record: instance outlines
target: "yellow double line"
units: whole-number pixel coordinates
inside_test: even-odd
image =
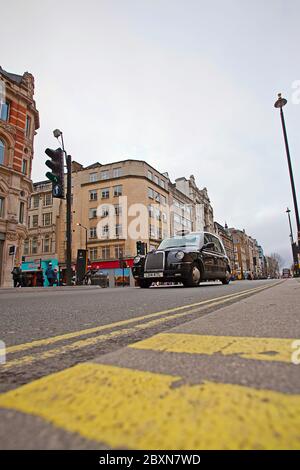
[[[146,330],[167,322],[173,320],[194,314],[206,309],[220,305],[264,290],[280,283],[269,285],[264,285],[260,287],[245,290],[241,292],[182,306],[169,309],[142,316],[78,331],[17,345],[13,346],[7,348],[7,355],[38,348],[50,346],[56,343],[69,340],[120,327],[120,329],[85,339],[80,339],[65,345],[55,348],[40,352],[36,351],[34,354],[27,355],[7,361],[7,363],[0,366],[0,370],[5,370],[26,365],[30,365],[37,361],[46,360],[72,351],[102,343],[109,340],[118,338]],[[134,323],[138,325],[128,326]]]

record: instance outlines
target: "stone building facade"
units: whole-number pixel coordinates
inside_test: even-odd
[[[32,185],[31,176],[34,137],[39,126],[39,116],[34,99],[34,77],[26,71],[23,75],[18,75],[7,72],[0,67],[0,286],[12,286],[11,271],[14,264],[20,264],[24,241],[27,237],[28,202],[33,189]]]
[[[188,195],[181,184],[171,182],[167,173],[161,173],[144,161],[129,159],[102,165],[98,162],[86,167],[73,161],[72,174],[72,262],[75,266],[78,249],[87,249],[90,262],[102,262],[112,260],[118,260],[121,256],[127,259],[136,256],[136,242],[139,240],[146,243],[148,251],[158,246],[162,239],[175,234],[181,230],[204,230],[205,226],[211,226],[212,211],[206,190],[198,190],[193,183],[193,188],[200,196],[194,195],[191,190]],[[29,236],[25,244],[25,252],[31,261],[33,256],[45,258],[57,257],[60,267],[64,268],[66,253],[66,213],[65,200],[50,199],[51,184],[34,183],[29,219]],[[195,200],[199,201],[201,196],[201,202],[196,209]],[[35,208],[36,201],[39,194],[39,206]],[[207,220],[205,224],[205,213]]]

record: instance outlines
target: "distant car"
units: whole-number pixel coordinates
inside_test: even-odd
[[[90,277],[91,285],[98,285],[102,287],[108,287],[108,276],[104,272],[99,269],[98,270],[91,272]]]
[[[172,237],[163,240],[157,249],[150,252],[145,256],[135,256],[132,269],[133,276],[141,288],[149,288],[153,282],[181,282],[187,287],[197,287],[201,281],[221,280],[223,284],[229,284],[231,276],[231,271],[228,258],[225,251],[222,241],[214,234],[206,232],[192,232]]]

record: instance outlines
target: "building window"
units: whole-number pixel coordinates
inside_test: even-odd
[[[46,207],[47,206],[51,206],[52,204],[52,194],[50,193],[46,193],[44,196],[44,201],[43,205]]]
[[[154,176],[154,180],[155,184],[159,185],[159,179],[155,174]]]
[[[35,209],[39,207],[39,195],[34,195],[33,198],[33,208]]]
[[[89,181],[91,182],[95,182],[97,179],[97,173],[90,173],[89,176]]]
[[[10,103],[7,101],[0,103],[0,119],[4,121],[8,121],[9,119]]]
[[[150,238],[155,239],[157,238],[156,233],[156,227],[152,225],[150,225],[149,230],[149,234]]]
[[[150,218],[153,218],[154,216],[154,210],[152,205],[148,205],[148,214]]]
[[[109,259],[110,257],[110,247],[108,246],[103,246],[101,252],[102,250],[102,259]]]
[[[148,180],[149,178],[152,182],[153,179],[153,175],[152,172],[148,170],[147,177],[148,175]]]
[[[113,171],[113,176],[114,178],[121,177],[122,175],[122,168],[114,168]]]
[[[89,219],[96,218],[97,216],[97,208],[93,208],[89,209]]]
[[[156,220],[161,221],[161,213],[160,208],[159,210],[156,206],[155,208],[155,216]]]
[[[91,227],[89,231],[89,237],[92,238],[96,238],[97,236],[97,232],[96,227]]]
[[[101,191],[101,198],[104,199],[108,199],[109,197],[109,188],[103,188]]]
[[[109,236],[109,227],[107,224],[103,226],[102,229],[102,236],[107,237]]]
[[[115,233],[117,237],[121,237],[122,235],[122,225],[120,224],[116,224],[115,229]]]
[[[38,248],[38,242],[36,237],[35,237],[33,238],[32,239],[32,254],[37,254]]]
[[[161,202],[163,205],[166,205],[166,197],[162,195],[160,196]]]
[[[38,217],[40,216],[36,215],[32,215],[32,227],[38,227]]]
[[[165,184],[163,180],[160,180],[160,186],[163,188],[165,188]]]
[[[94,260],[96,260],[98,257],[98,248],[92,248],[91,250],[90,248],[89,254],[90,252],[90,256],[89,257],[91,261]]]
[[[24,218],[25,206],[24,202],[21,201],[20,203],[19,210],[19,223],[22,224],[24,223]]]
[[[104,218],[108,216],[109,216],[109,207],[105,206],[102,206],[101,211],[101,217]]]
[[[27,238],[24,242],[24,246],[23,253],[24,255],[28,255],[29,253],[29,241]]]
[[[120,216],[122,213],[122,206],[118,204],[119,205],[115,205],[114,207],[115,211],[115,215],[117,216]]]
[[[104,170],[102,171],[101,172],[101,180],[104,180],[109,179],[109,172],[108,170]]]
[[[89,200],[92,201],[96,201],[97,199],[97,190],[92,190],[90,191],[89,192]]]
[[[4,201],[5,201],[4,197],[0,197],[0,217],[3,218],[4,216]]]
[[[154,192],[152,188],[148,188],[148,197],[152,199],[154,198]]]
[[[115,197],[123,196],[122,195],[122,186],[120,185],[116,186],[114,186],[113,191],[115,192],[113,193]]]
[[[43,216],[43,226],[50,226],[52,223],[52,213],[44,213]]]
[[[124,249],[122,245],[117,245],[114,247],[115,251],[115,258],[118,259],[122,258],[124,255]]]
[[[45,253],[49,253],[50,251],[50,238],[49,236],[45,236],[43,246],[43,252]]]
[[[27,115],[26,118],[26,137],[29,138],[31,133],[31,117]]]
[[[3,166],[4,162],[5,150],[5,146],[4,142],[0,139],[0,164],[2,164]]]

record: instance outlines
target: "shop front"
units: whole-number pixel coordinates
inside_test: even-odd
[[[111,279],[115,287],[128,286],[130,285],[131,272],[131,268],[133,265],[133,258],[128,258],[121,261],[126,263],[126,267],[122,268],[120,266],[120,260],[115,260],[96,262],[92,262],[89,267],[91,270],[95,270],[100,269],[103,273],[107,275],[111,286]]]
[[[43,286],[45,287],[49,286],[49,284],[45,273],[50,263],[52,263],[52,268],[57,271],[59,279],[59,273],[58,260],[54,258],[55,259],[34,259],[36,260],[22,262],[22,274],[23,282],[22,282],[25,287],[36,287],[40,285],[39,280],[40,276],[39,271],[42,271],[43,275]]]

